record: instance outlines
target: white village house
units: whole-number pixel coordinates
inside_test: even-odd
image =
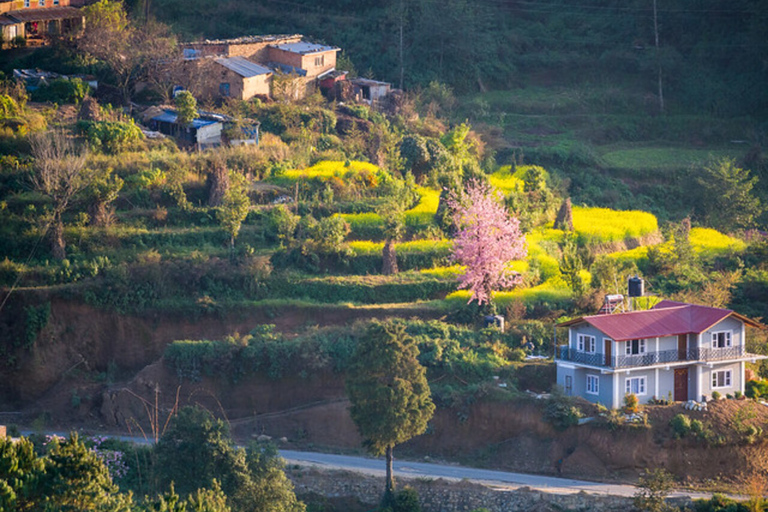
[[[567,395],[575,395],[611,408],[621,408],[626,393],[635,393],[642,404],[654,398],[670,398],[680,401],[709,399],[715,390],[723,395],[745,390],[745,362],[767,357],[747,353],[745,343],[746,326],[763,327],[759,323],[730,310],[664,300],[649,310],[579,317],[557,325],[569,329],[567,344],[556,347],[557,382]]]

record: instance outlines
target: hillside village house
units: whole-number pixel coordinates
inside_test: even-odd
[[[745,345],[745,326],[763,327],[758,323],[730,310],[664,300],[649,310],[580,317],[557,325],[569,329],[567,344],[556,347],[557,382],[567,395],[575,395],[611,408],[621,408],[625,394],[634,393],[642,403],[655,398],[672,398],[676,401],[699,400],[707,399],[716,391],[723,395],[745,390],[745,362],[767,357],[747,353]]]
[[[73,6],[83,3],[75,0],[0,0],[0,30],[2,34],[2,46],[5,47],[11,42],[18,37],[24,38],[27,44],[45,44],[51,36],[82,29],[84,25],[84,17],[81,11]]]
[[[215,81],[209,76],[211,82],[202,87],[198,94],[208,96],[234,97],[245,100],[258,95],[269,96],[279,93],[293,97],[302,97],[313,89],[316,81],[334,70],[336,65],[336,56],[339,48],[302,41],[302,35],[267,35],[263,36],[249,36],[224,40],[208,40],[183,44],[182,48],[185,60],[192,64],[207,65],[210,58],[219,67],[213,73]],[[275,73],[286,77],[290,83],[289,87],[282,80],[280,90],[276,92],[274,83]]]
[[[214,58],[214,62],[219,65],[215,67],[216,79],[202,84],[203,96],[212,97],[218,94],[223,97],[230,97],[242,100],[246,100],[256,96],[269,96],[271,91],[271,79],[273,74],[272,70],[250,61],[242,57],[235,56],[233,57],[220,57]]]

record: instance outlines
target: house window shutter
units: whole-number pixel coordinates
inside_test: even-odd
[[[712,333],[711,336],[711,342],[712,348],[717,348],[717,335],[716,333]]]

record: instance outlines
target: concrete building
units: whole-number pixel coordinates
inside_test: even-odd
[[[671,398],[676,401],[709,399],[715,391],[723,395],[745,390],[745,362],[767,358],[765,356],[747,353],[745,343],[745,326],[763,327],[756,322],[730,310],[669,301],[663,301],[649,310],[580,317],[557,325],[569,329],[567,343],[556,347],[557,382],[567,395],[576,395],[611,408],[620,408],[627,393],[634,393],[642,403],[655,398]]]

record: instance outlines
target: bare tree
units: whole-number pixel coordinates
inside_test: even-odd
[[[147,83],[161,96],[164,101],[169,102],[173,99],[172,91],[174,86],[183,85],[187,72],[181,50],[174,35],[168,26],[150,19],[141,29],[142,35],[142,51],[143,57],[138,75],[138,79]]]
[[[63,131],[55,131],[31,136],[31,148],[34,159],[34,167],[30,180],[34,190],[49,198],[52,203],[52,217],[48,233],[51,244],[52,255],[57,259],[64,259],[66,255],[62,216],[68,207],[73,197],[85,187],[88,182],[85,169],[87,154],[85,148],[78,148],[71,139]]]
[[[168,97],[170,93],[170,87],[177,79],[179,63],[182,61],[175,37],[167,26],[152,20],[139,28],[130,20],[121,2],[113,0],[103,0],[84,8],[87,28],[78,38],[77,45],[80,50],[106,63],[112,72],[115,86],[120,92],[125,103],[129,104],[135,83],[143,80],[156,87],[160,93]]]

